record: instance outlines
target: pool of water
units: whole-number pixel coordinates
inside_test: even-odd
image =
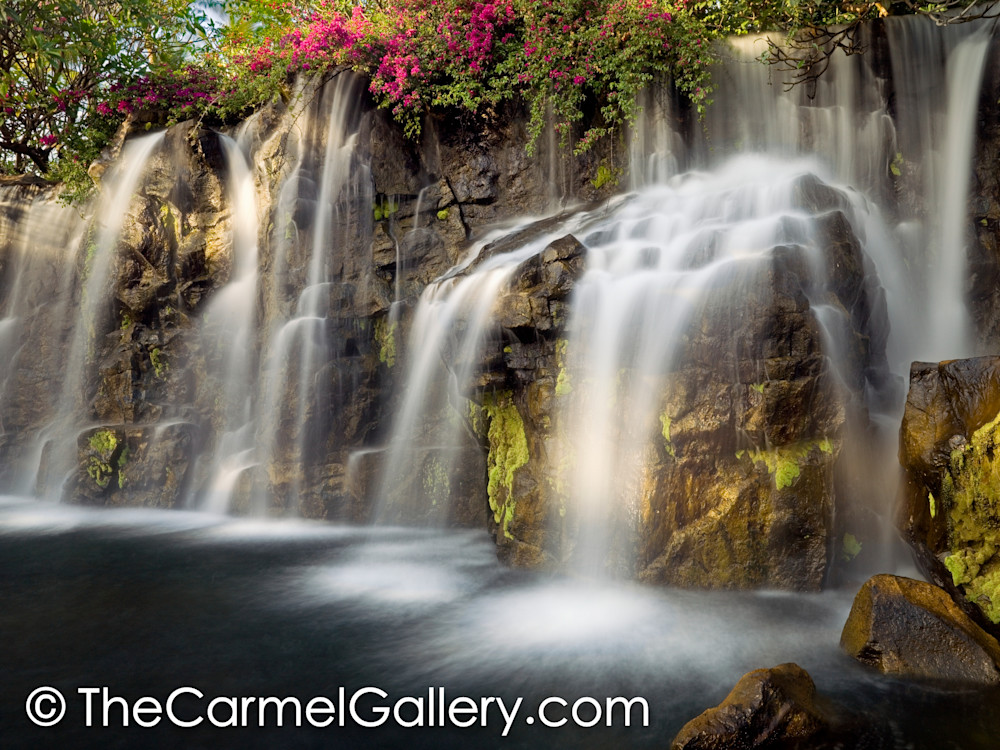
[[[83,509],[5,497],[0,511],[0,747],[411,748],[664,748],[684,722],[721,700],[743,673],[793,660],[811,672],[821,694],[876,726],[872,746],[908,748],[994,748],[1000,735],[1000,693],[886,679],[854,663],[836,645],[855,590],[818,594],[685,592],[516,571],[499,565],[486,533],[351,527],[309,522],[242,520],[179,512]],[[156,726],[123,725],[121,702],[111,703],[105,728],[102,692],[90,694],[91,727],[87,723],[88,688],[104,688],[133,707],[145,696],[160,703]],[[52,727],[35,727],[25,714],[28,695],[41,686],[57,689],[67,701],[64,718]],[[304,712],[296,728],[293,702],[285,704],[281,728],[272,703],[259,727],[259,699],[270,696],[334,709],[329,727],[314,727]],[[248,707],[247,726],[212,727],[206,706],[217,696]],[[347,712],[339,726],[341,688],[346,702],[365,687],[381,690],[360,694],[354,714],[363,721],[376,722],[383,706],[399,705],[399,723],[391,713],[382,726],[364,727]],[[642,697],[648,706],[648,726],[642,726],[640,704],[632,704],[632,726],[624,727],[622,706],[606,726],[607,700]],[[439,724],[441,699],[446,706],[466,696],[478,707]],[[161,711],[178,687],[174,715],[198,726],[175,727]],[[222,701],[210,716],[221,724],[232,718],[231,702]],[[594,727],[574,726],[571,707],[580,699],[581,724],[603,715]],[[486,705],[486,727],[480,719],[484,698],[501,698],[511,718],[506,720],[496,700]],[[552,696],[543,716],[552,724],[566,717],[563,727],[543,726],[538,707]],[[318,724],[332,716],[318,711],[310,715]],[[139,713],[149,723],[156,714]]]

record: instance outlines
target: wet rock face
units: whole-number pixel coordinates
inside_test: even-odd
[[[819,589],[827,572],[838,480],[836,468],[847,421],[868,419],[859,396],[866,382],[886,380],[884,307],[865,276],[865,256],[843,213],[832,209],[820,222],[829,282],[821,294],[849,328],[841,375],[850,387],[845,391],[837,384],[810,299],[818,297],[816,272],[797,247],[779,247],[751,274],[718,281],[685,336],[674,368],[651,387],[658,395],[653,433],[643,452],[637,485],[629,490],[638,501],[607,521],[613,551],[606,567],[615,574],[686,587]],[[498,497],[490,497],[500,555],[516,565],[558,566],[573,558],[581,521],[569,496],[573,471],[560,447],[573,440],[559,416],[573,397],[566,338],[570,296],[586,269],[586,248],[575,238],[567,235],[521,265],[495,307],[497,326],[483,359],[474,401],[486,407],[486,427],[495,423],[488,410],[497,393],[515,410],[528,452]],[[814,207],[839,208],[839,195],[819,182],[802,181],[803,201]],[[483,439],[493,465],[502,465],[507,443]],[[622,371],[618,377],[626,383],[637,375]]]
[[[671,743],[671,750],[753,750],[757,748],[799,748],[816,747],[814,740],[828,730],[829,722],[823,711],[817,706],[815,685],[807,672],[793,662],[768,669],[759,669],[744,675],[722,703],[688,722]]]
[[[237,510],[251,510],[251,497],[268,496],[277,512],[298,512],[315,517],[369,521],[380,476],[376,451],[352,462],[352,453],[383,444],[408,353],[403,350],[412,305],[425,287],[461,259],[469,237],[491,222],[545,209],[559,196],[608,194],[588,184],[601,154],[553,159],[561,184],[553,184],[548,158],[527,158],[523,131],[514,112],[502,113],[484,139],[469,137],[469,131],[447,127],[421,145],[407,141],[387,115],[371,106],[361,112],[355,175],[366,187],[338,216],[358,230],[326,251],[335,278],[326,307],[325,345],[330,359],[315,365],[308,404],[293,403],[274,418],[275,445],[269,465],[254,468],[237,487]],[[81,437],[78,474],[70,484],[83,502],[171,505],[196,499],[220,431],[220,380],[210,342],[198,332],[206,310],[233,271],[231,210],[225,159],[217,134],[184,123],[169,129],[129,209],[112,269],[113,300],[106,328],[96,332],[99,343],[85,398],[88,423],[118,435],[133,468],[175,455],[183,481],[164,480],[166,489],[150,498],[133,478],[118,487],[117,453],[105,461]],[[302,127],[303,112],[277,104],[257,114],[250,126],[260,227],[258,252],[262,282],[257,307],[261,332],[283,315],[308,276],[309,239],[317,196],[316,173],[298,181],[291,210],[280,201],[294,164],[306,164],[315,173],[321,166],[325,134],[297,141],[292,132]],[[471,440],[474,456],[450,482],[461,497],[451,522],[481,527],[486,501],[485,457]],[[183,446],[170,439],[162,449],[132,433],[141,426],[170,422],[183,426]],[[319,108],[322,81],[302,81],[304,107]],[[91,173],[99,181],[123,144],[126,130]],[[98,484],[87,472],[95,459],[111,466],[111,478]],[[425,483],[439,473],[431,461],[416,480]],[[287,260],[277,261],[276,244],[290,241]],[[304,442],[307,448],[301,464],[290,447]],[[390,324],[389,311],[396,300],[402,317]],[[259,356],[262,336],[247,345]],[[295,381],[298,374],[289,369],[287,381]]]
[[[965,609],[992,632],[1000,632],[1000,504],[997,455],[1000,414],[1000,358],[986,357],[937,363],[914,363],[911,368],[909,392],[901,428],[900,460],[906,473],[900,516],[900,525],[925,574],[949,591]]]
[[[890,575],[878,575],[867,581],[857,595],[841,637],[841,645],[851,656],[888,674],[995,685],[1000,683],[1000,644],[971,620],[955,603],[943,589],[928,583]]]
[[[819,269],[795,246],[773,248],[751,278],[722,281],[685,338],[676,367],[653,386],[659,395],[634,506],[609,520],[610,534],[623,542],[608,568],[644,580],[696,587],[816,589],[826,574],[845,424],[864,414],[857,395],[884,375],[884,303],[866,279],[865,255],[851,228],[848,202],[815,178],[803,177],[796,189],[801,208],[815,217],[827,268]],[[267,496],[275,508],[317,517],[369,520],[379,485],[378,447],[386,441],[409,355],[404,344],[416,299],[425,288],[464,257],[469,240],[497,221],[550,209],[559,194],[594,200],[613,191],[590,183],[598,163],[616,166],[608,154],[527,158],[517,112],[506,113],[479,139],[468,130],[448,128],[418,147],[404,140],[384,112],[362,112],[355,175],[364,187],[341,209],[354,231],[327,251],[334,283],[324,301],[326,362],[318,363],[309,383],[310,401],[273,414],[276,445],[268,465],[255,467],[238,489],[238,508],[250,509],[250,497]],[[188,463],[223,432],[214,395],[221,385],[210,348],[196,333],[205,310],[232,272],[231,223],[219,137],[184,123],[170,130],[127,220],[114,268],[114,317],[103,333],[88,397],[89,418],[128,443],[131,466],[148,465],[166,488],[151,503],[173,506],[203,483],[210,456]],[[526,566],[557,565],[572,557],[581,521],[568,509],[557,414],[570,396],[566,342],[571,296],[586,268],[586,249],[576,236],[564,236],[520,266],[495,308],[496,318],[470,397],[480,411],[467,446],[479,458],[464,462],[450,489],[462,496],[450,522],[492,527],[502,558]],[[297,115],[277,105],[256,116],[254,159],[260,233],[259,331],[286,316],[307,276],[308,238],[318,189],[313,178],[296,182],[294,205],[280,204],[291,164],[320,158],[323,136],[295,148],[289,134]],[[117,487],[119,453],[106,458],[92,452],[88,439],[80,442],[78,489],[87,502],[144,503],[133,474]],[[820,300],[845,328],[844,392],[833,377],[812,300]],[[132,429],[168,422],[184,427],[162,450]],[[438,465],[428,457],[411,481],[435,486]],[[113,477],[103,486],[86,473],[93,459],[110,466]],[[169,480],[159,467],[169,455],[182,464]],[[287,260],[277,261],[275,245],[290,237]],[[306,444],[303,465],[290,447]],[[261,357],[262,334],[250,346]],[[502,241],[482,256],[505,251]]]

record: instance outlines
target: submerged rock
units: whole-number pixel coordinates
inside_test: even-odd
[[[900,524],[925,574],[949,591],[966,610],[996,635],[1000,626],[1000,581],[1000,455],[996,452],[1000,435],[1000,357],[985,357],[936,363],[914,363],[911,368],[909,392],[901,428],[900,461],[907,473]]]
[[[1000,683],[1000,644],[971,620],[952,600],[944,590],[931,584],[897,576],[883,574],[872,577],[858,592],[841,637],[841,646],[855,658],[887,674],[992,684]]]
[[[755,748],[780,748],[815,747],[810,741],[828,730],[829,722],[824,712],[817,706],[815,685],[807,672],[794,663],[786,663],[770,669],[759,669],[744,675],[721,704],[704,712],[686,724],[672,742],[670,750],[751,750]]]

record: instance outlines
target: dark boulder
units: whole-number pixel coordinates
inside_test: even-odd
[[[759,669],[744,675],[721,704],[704,712],[686,724],[672,742],[670,750],[752,750],[756,748],[796,748],[814,747],[811,741],[829,731],[829,720],[818,705],[815,686],[807,672],[794,663],[786,663],[770,669]]]
[[[884,673],[943,680],[995,684],[1000,683],[1000,644],[972,621],[942,589],[931,584],[907,578],[883,574],[872,577],[858,592],[841,637],[841,646],[856,659]]]

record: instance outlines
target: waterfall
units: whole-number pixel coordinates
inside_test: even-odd
[[[210,302],[202,323],[202,339],[211,356],[208,372],[217,378],[221,393],[217,409],[219,421],[217,444],[210,454],[214,457],[208,487],[200,506],[209,511],[222,513],[230,509],[232,492],[243,471],[255,465],[256,459],[250,414],[254,374],[254,349],[258,272],[258,217],[254,178],[241,145],[227,136],[220,136],[228,170],[228,196],[231,207],[233,257],[230,280]]]
[[[761,38],[735,39],[716,75],[715,103],[687,139],[694,147],[684,153],[680,125],[672,116],[669,90],[646,96],[629,156],[633,194],[593,213],[584,211],[543,225],[528,241],[476,245],[466,262],[424,291],[414,316],[408,348],[412,353],[403,405],[397,414],[382,492],[384,507],[397,508],[401,497],[423,496],[423,512],[410,512],[410,519],[448,519],[439,494],[420,492],[429,452],[457,454],[468,440],[470,397],[499,387],[482,368],[496,342],[504,295],[519,267],[562,235],[573,234],[585,247],[585,270],[574,291],[559,351],[561,392],[542,460],[555,486],[548,502],[561,506],[550,539],[573,529],[559,554],[583,571],[635,573],[638,526],[649,521],[649,461],[658,440],[670,446],[670,395],[674,374],[686,371],[691,342],[710,315],[743,316],[738,303],[768,295],[768,272],[793,248],[810,266],[805,292],[846,422],[839,457],[843,525],[873,524],[890,533],[897,475],[881,466],[893,464],[894,426],[902,407],[900,383],[911,361],[933,350],[938,357],[968,355],[962,253],[952,249],[941,263],[915,264],[912,259],[935,248],[962,248],[969,223],[966,208],[976,106],[989,35],[977,24],[947,30],[937,48],[915,45],[909,35],[930,35],[927,19],[894,19],[887,35],[895,72],[919,58],[947,95],[915,94],[906,74],[878,78],[865,57],[836,54],[815,87],[787,87],[781,73],[754,60],[763,49]],[[831,215],[840,214],[863,249],[863,311],[833,297],[840,270],[826,267]],[[911,203],[898,200],[911,186],[913,124],[925,120],[935,123],[921,143],[935,176]],[[858,366],[856,328],[870,324],[870,364]],[[732,371],[732,383],[764,389],[768,375]],[[897,559],[887,538],[883,556],[872,565],[891,568]],[[511,508],[494,508],[499,537]],[[754,452],[772,444],[767,435],[761,445],[750,439],[743,447]],[[743,344],[734,338],[728,346],[735,353]],[[915,281],[928,296],[913,295]],[[914,248],[914,237],[932,238]],[[678,174],[681,165],[698,170]]]
[[[66,247],[72,255],[64,259],[62,268],[81,275],[72,277],[73,287],[65,288],[57,300],[65,317],[74,321],[58,365],[60,378],[51,413],[37,434],[31,437],[30,457],[23,463],[20,475],[14,479],[14,487],[20,491],[36,491],[54,499],[60,498],[64,482],[77,464],[77,438],[87,426],[88,418],[85,409],[87,377],[95,355],[96,338],[104,329],[110,313],[110,284],[113,258],[121,231],[137,188],[144,176],[150,159],[163,141],[163,133],[156,133],[132,140],[126,144],[115,167],[104,179],[105,186],[95,213],[95,222],[82,243]],[[79,289],[79,296],[70,302],[74,289]]]
[[[0,185],[0,236],[4,258],[0,305],[0,443],[6,459],[0,468],[0,477],[6,490],[29,495],[35,488],[37,461],[27,447],[27,436],[37,432],[52,416],[53,394],[59,392],[62,370],[52,363],[62,361],[62,349],[68,345],[66,320],[73,320],[76,281],[76,255],[86,226],[77,212],[60,204],[39,185]]]
[[[9,490],[59,496],[79,469],[80,450],[95,429],[118,428],[123,440],[153,442],[183,424],[194,468],[185,472],[180,505],[215,512],[373,517],[382,523],[474,523],[484,486],[501,546],[523,544],[510,527],[521,490],[533,497],[518,507],[546,530],[522,545],[546,560],[590,573],[640,574],[667,565],[648,537],[651,525],[662,538],[684,525],[660,506],[668,494],[693,503],[699,488],[678,489],[684,471],[670,432],[710,422],[714,411],[702,403],[699,417],[683,402],[685,382],[713,388],[739,407],[720,420],[709,470],[763,478],[767,452],[817,450],[814,482],[837,487],[841,526],[872,514],[887,519],[895,479],[875,465],[890,462],[901,387],[910,360],[974,352],[975,333],[965,308],[968,170],[975,148],[975,118],[991,35],[984,24],[938,30],[923,18],[889,19],[884,35],[865,30],[875,56],[835,54],[814,86],[787,86],[787,74],[757,62],[763,38],[737,38],[720,51],[716,94],[704,121],[693,121],[665,83],[644,92],[626,153],[587,163],[594,189],[619,178],[631,192],[585,207],[566,208],[579,182],[549,128],[529,176],[515,186],[542,199],[549,216],[521,216],[480,231],[504,187],[470,187],[480,174],[450,176],[436,172],[452,143],[438,144],[438,155],[377,183],[368,138],[378,137],[359,78],[349,74],[303,84],[290,112],[259,118],[232,137],[197,131],[222,210],[211,228],[186,226],[206,242],[199,290],[171,322],[168,336],[182,342],[171,377],[150,376],[150,363],[129,364],[129,386],[154,391],[164,403],[116,423],[91,402],[97,343],[151,358],[164,321],[145,320],[143,341],[110,336],[111,309],[129,307],[110,292],[119,236],[139,201],[148,208],[185,200],[180,170],[173,193],[151,195],[144,174],[187,169],[163,151],[163,133],[128,140],[89,225],[53,203],[40,186],[0,185],[0,225],[5,251],[3,308],[0,308],[0,442],[6,458],[2,479]],[[778,401],[777,391],[807,379],[822,413],[805,430],[765,426],[746,414]],[[532,458],[548,473],[515,491],[513,477],[523,464],[500,466],[497,424],[514,415],[532,422]],[[788,366],[763,344],[752,351],[739,330],[766,341],[779,337],[753,317],[770,302],[794,321],[806,362]],[[524,290],[558,265],[567,297],[541,310]],[[471,237],[461,260],[436,246]],[[356,493],[352,473],[380,468]],[[865,486],[849,475],[879,475]],[[173,236],[170,253],[191,237]]]
[[[291,163],[287,168],[271,218],[275,226],[270,241],[273,256],[268,277],[262,281],[266,317],[260,327],[246,330],[247,340],[238,348],[251,348],[256,337],[260,339],[260,360],[240,401],[249,415],[229,440],[220,441],[215,460],[220,493],[212,492],[211,508],[224,511],[232,507],[235,482],[246,469],[258,467],[250,506],[242,509],[262,513],[275,504],[294,514],[302,501],[304,473],[319,459],[333,425],[324,411],[336,386],[323,378],[346,330],[337,321],[337,305],[344,291],[339,284],[339,274],[348,262],[347,248],[365,233],[359,226],[368,222],[373,200],[368,173],[357,157],[360,79],[344,74],[323,88],[300,116],[302,123],[290,136]],[[247,213],[240,219],[256,230],[257,222],[252,193],[248,192],[241,203]],[[247,319],[252,318],[254,295],[246,291],[234,291],[246,308]],[[240,283],[252,290],[257,280],[256,265]],[[248,173],[239,179],[252,191],[253,177]],[[246,237],[247,246],[255,251],[255,238]]]

